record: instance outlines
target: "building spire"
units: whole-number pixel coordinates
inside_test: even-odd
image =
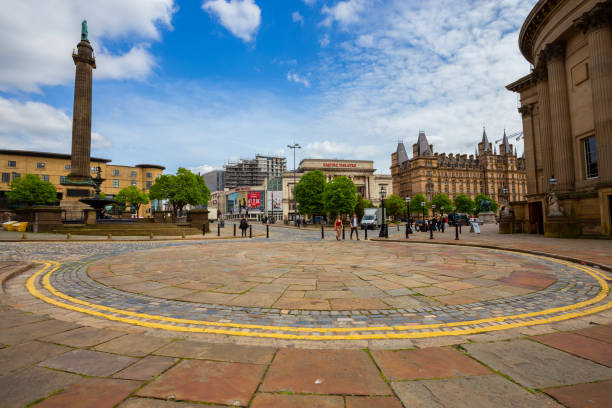
[[[487,136],[485,127],[483,125],[483,130],[482,141],[481,141],[484,145],[484,152],[489,151],[489,142]]]
[[[421,156],[432,155],[432,152],[424,131],[419,131],[418,142],[417,140],[418,152],[418,156]]]
[[[502,143],[504,147],[504,152],[507,154],[511,154],[512,152],[508,139],[506,134],[506,130],[504,128],[503,140],[502,138]]]

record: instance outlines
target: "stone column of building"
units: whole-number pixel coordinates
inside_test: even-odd
[[[92,98],[92,71],[96,66],[92,48],[85,34],[77,46],[78,52],[72,55],[76,67],[74,97],[72,139],[71,172],[68,178],[74,181],[86,181],[90,179],[91,122]]]
[[[524,141],[524,147],[525,157],[528,164],[527,168],[528,172],[528,191],[533,194],[539,192],[537,182],[537,166],[534,145],[535,134],[533,127],[533,113],[534,107],[532,103],[531,105],[524,105],[519,108],[519,113],[521,113],[523,123]]]
[[[547,58],[547,67],[549,82],[549,86],[551,121],[551,126],[553,138],[554,164],[554,173],[555,177],[558,181],[558,191],[572,191],[574,188],[574,172],[573,145],[570,118],[569,100],[568,96],[565,66],[565,53],[566,45],[564,41],[559,41],[547,45],[545,51]]]
[[[554,172],[553,145],[550,106],[550,102],[548,76],[548,72],[546,66],[546,57],[542,52],[539,56],[538,65],[534,71],[534,75],[537,82],[537,87],[539,119],[543,175],[543,182],[546,186],[548,180],[553,176]],[[543,188],[541,192],[547,191],[546,187]]]
[[[576,21],[577,26],[584,32],[587,38],[590,53],[589,70],[592,91],[593,109],[597,154],[597,160],[600,183],[607,183],[612,182],[612,31],[612,0],[605,3],[598,3],[591,11],[586,13]]]

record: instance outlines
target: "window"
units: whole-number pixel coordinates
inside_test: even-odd
[[[595,136],[591,136],[583,140],[584,148],[585,160],[586,174],[586,178],[594,178],[598,177],[598,172],[597,157]]]
[[[119,176],[119,174],[120,174],[118,169],[113,169],[112,174],[114,176]]]
[[[131,171],[131,177],[137,177],[137,172],[135,171]]]
[[[146,172],[146,178],[152,178],[152,173],[148,172],[147,174]]]
[[[133,186],[136,186],[137,184],[136,180],[131,180],[130,184]]]
[[[67,176],[60,176],[60,184],[62,184],[66,183],[67,179]]]
[[[114,179],[113,182],[113,186],[114,188],[118,188],[119,186],[119,181],[118,179]]]
[[[14,180],[18,178],[20,178],[20,173],[12,173],[13,177],[13,181]]]
[[[16,166],[16,161],[8,161],[8,167],[13,168],[17,167]]]
[[[43,162],[37,162],[37,168],[42,169],[46,168],[45,167],[45,163]]]
[[[48,182],[49,180],[49,175],[41,175],[41,179],[44,181]]]
[[[93,173],[96,173],[97,172],[97,168],[95,166],[91,166],[93,167],[90,167],[90,171]]]
[[[10,173],[2,173],[2,180],[1,178],[2,183],[9,183],[10,181]]]
[[[66,164],[65,167],[66,170],[71,170],[71,164]]]
[[[146,181],[146,189],[150,189],[150,188],[152,184],[152,182],[150,181]]]

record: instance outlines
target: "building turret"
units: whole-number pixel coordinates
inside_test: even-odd
[[[488,139],[485,129],[483,125],[483,133],[481,142],[478,145],[478,154],[481,155],[486,153],[491,154],[493,149],[492,147],[492,143],[489,142]]]
[[[433,156],[433,145],[429,144],[424,131],[419,131],[419,135],[418,138],[417,143],[413,145],[413,157],[428,156]]]

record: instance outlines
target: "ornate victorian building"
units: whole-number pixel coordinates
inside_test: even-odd
[[[528,178],[528,208],[522,209],[516,205],[515,214],[524,214],[515,229],[554,236],[611,235],[612,198],[612,0],[540,0],[528,16],[520,32],[519,44],[522,54],[535,68],[529,74],[507,86],[509,90],[519,93],[521,102],[519,111],[522,115]]]
[[[499,202],[524,200],[526,193],[525,159],[517,156],[505,133],[502,142],[499,146],[499,154],[489,141],[485,130],[483,130],[482,140],[478,145],[475,155],[437,153],[428,141],[424,132],[419,132],[418,141],[413,146],[413,158],[409,159],[403,143],[399,142],[396,152],[392,153],[391,171],[393,183],[393,191],[403,197],[411,197],[420,193],[425,195],[429,201],[435,194],[445,193],[452,199],[460,194],[466,194],[472,198],[479,194],[487,194]]]

